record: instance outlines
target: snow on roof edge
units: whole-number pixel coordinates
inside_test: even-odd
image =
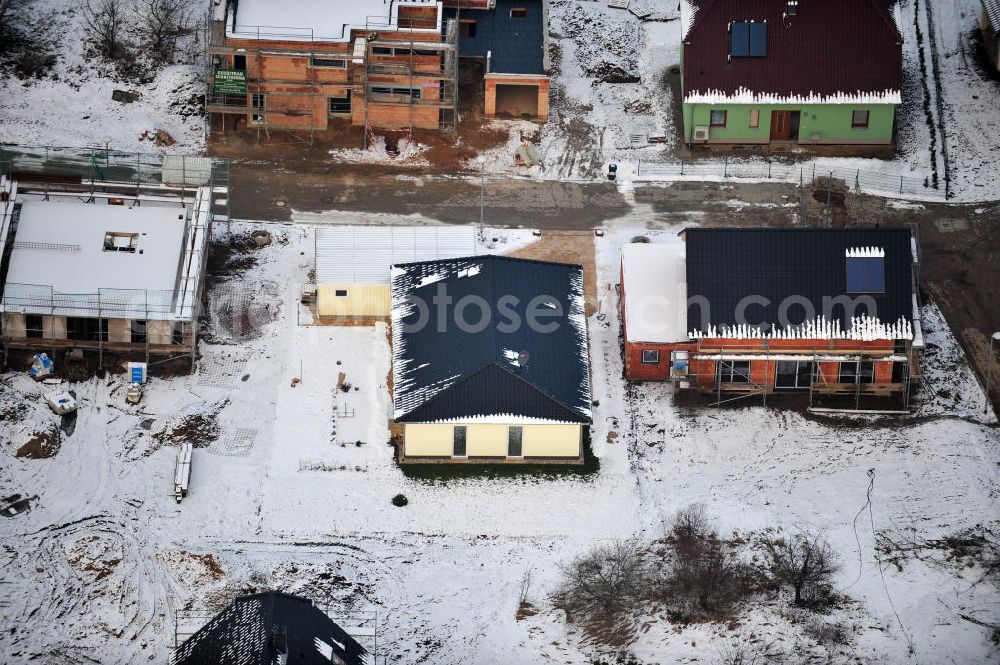
[[[733,93],[726,93],[719,90],[710,90],[705,92],[695,91],[688,92],[684,97],[684,103],[693,104],[720,104],[724,103],[741,104],[890,104],[898,105],[902,103],[901,91],[888,89],[881,92],[864,92],[859,90],[854,92],[840,92],[830,95],[819,94],[811,92],[807,95],[784,95],[772,93],[756,93],[744,87]]]

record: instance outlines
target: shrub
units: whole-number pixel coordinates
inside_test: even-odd
[[[794,601],[796,605],[814,605],[816,596],[823,586],[828,586],[833,576],[840,569],[835,553],[823,535],[805,530],[801,530],[793,536],[787,539],[780,538],[765,540],[764,544],[768,568],[773,579],[777,584],[790,586],[794,591]]]
[[[675,606],[675,615],[688,620],[705,615],[716,615],[730,609],[734,603],[751,592],[753,588],[751,571],[738,558],[731,544],[720,538],[701,504],[694,504],[678,512],[669,525],[666,541],[670,548],[665,554],[663,565],[666,571],[661,583],[662,595]]]
[[[591,620],[613,620],[636,607],[640,599],[642,585],[640,559],[637,544],[633,541],[616,541],[599,545],[562,568],[563,582],[554,595],[555,604],[566,611],[568,617],[583,615]]]
[[[408,500],[405,495],[400,493],[394,496],[391,501],[394,506],[399,507],[403,507],[408,505]]]

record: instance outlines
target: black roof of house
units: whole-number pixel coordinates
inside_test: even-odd
[[[313,604],[310,600],[278,592],[266,592],[238,597],[226,608],[182,644],[175,653],[172,665],[274,665],[281,653],[287,654],[287,665],[315,664],[330,664],[329,652],[334,654],[348,665],[364,665],[367,661],[367,651]]]
[[[824,298],[848,297],[846,253],[850,248],[875,247],[885,250],[884,266],[885,282],[884,294],[867,294],[874,302],[874,312],[863,301],[853,315],[875,317],[887,324],[896,323],[901,318],[912,323],[914,285],[912,273],[913,261],[910,230],[905,229],[765,229],[691,228],[685,230],[689,331],[705,331],[706,326],[730,326],[740,323],[759,326],[778,323],[781,304],[791,298],[811,304],[818,316],[824,313]],[[737,306],[747,296],[763,296],[770,304],[753,304],[744,310],[746,321],[737,321]],[[789,307],[786,315],[791,325],[802,324],[807,317],[804,305],[796,304]],[[851,328],[850,316],[845,307],[833,307],[829,320],[839,321],[844,331]],[[703,315],[698,297],[707,300],[709,312]]]
[[[591,395],[582,270],[581,266],[497,256],[481,256],[461,259],[440,260],[394,266],[392,280],[395,419],[399,422],[424,422],[492,416],[508,416],[580,423],[590,423]],[[478,330],[462,330],[455,323],[456,306],[464,300],[481,299],[489,314],[489,323]],[[444,325],[438,326],[438,309],[431,301],[441,288],[454,305],[446,310]],[[532,329],[528,322],[529,307],[542,314],[535,320],[553,329],[547,332]],[[428,305],[427,325],[409,330],[422,316],[420,308],[412,303],[415,297]],[[473,305],[463,311],[464,320],[474,324],[481,320],[480,307]]]
[[[458,13],[459,19],[476,21],[476,36],[459,36],[459,51],[461,56],[486,58],[487,52],[491,53],[490,73],[545,75],[545,21],[543,0],[497,0],[495,9],[491,10],[461,8]],[[513,8],[526,10],[526,15],[522,17],[512,15]],[[456,17],[456,9],[446,9],[446,17]]]

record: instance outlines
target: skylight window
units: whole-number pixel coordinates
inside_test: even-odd
[[[847,248],[846,256],[847,292],[851,294],[881,294],[885,292],[884,249],[875,247]]]
[[[767,53],[767,21],[735,21],[730,23],[731,57],[765,57]]]

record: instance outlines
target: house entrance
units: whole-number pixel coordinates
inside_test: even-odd
[[[797,141],[799,137],[799,133],[801,116],[801,112],[797,111],[772,111],[770,141]]]

